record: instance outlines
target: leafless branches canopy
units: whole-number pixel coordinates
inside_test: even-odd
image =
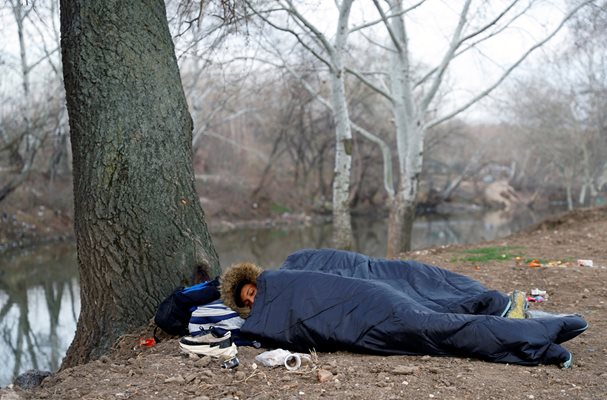
[[[466,189],[481,192],[486,180],[506,178],[516,189],[537,193],[544,184],[552,196],[564,198],[572,206],[600,200],[607,183],[607,168],[603,164],[606,126],[605,65],[605,0],[545,1],[533,0],[432,2],[424,0],[306,2],[290,0],[166,0],[167,12],[184,88],[194,122],[193,141],[197,177],[223,186],[201,194],[211,214],[223,212],[212,196],[230,190],[237,192],[234,208],[254,213],[284,204],[287,209],[332,211],[337,232],[345,232],[335,245],[348,248],[350,207],[389,210],[391,254],[407,248],[417,203],[451,200]],[[16,48],[0,50],[0,174],[0,201],[24,182],[33,170],[54,178],[69,171],[69,137],[63,102],[55,2],[44,0],[3,2],[4,33],[13,32]],[[505,160],[490,146],[499,139],[501,147],[513,147]],[[484,123],[474,127],[470,121],[475,111],[484,115]],[[465,65],[478,70],[474,79],[461,72]],[[519,42],[517,52],[505,47],[512,42]],[[541,65],[542,72],[534,74],[532,67]],[[437,31],[430,45],[424,41]],[[548,144],[536,149],[546,138]]]

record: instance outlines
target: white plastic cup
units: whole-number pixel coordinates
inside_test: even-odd
[[[300,368],[301,366],[301,357],[297,354],[291,354],[284,358],[284,365],[288,371],[294,371]]]

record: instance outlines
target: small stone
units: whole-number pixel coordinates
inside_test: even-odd
[[[109,357],[104,355],[105,356],[101,356],[99,359],[102,363],[106,364],[110,362],[110,358]]]
[[[199,355],[192,353],[188,353],[188,357],[189,359],[198,360],[200,358]]]
[[[419,367],[413,366],[400,366],[400,365],[395,367],[392,371],[393,374],[402,375],[411,375],[416,373],[419,371]]]
[[[212,379],[215,378],[215,374],[214,374],[209,370],[202,370],[199,374],[200,376]]]
[[[39,386],[45,378],[51,375],[50,371],[43,371],[32,369],[30,369],[17,376],[14,381],[14,385],[26,390],[32,389]]]
[[[333,380],[333,376],[332,372],[323,369],[319,369],[317,372],[317,378],[320,383],[324,383]]]
[[[197,378],[197,374],[193,373],[188,375],[185,378],[186,383],[189,383],[193,381]]]
[[[200,367],[206,367],[211,363],[212,359],[210,356],[206,356],[197,360],[196,365]]]
[[[252,363],[251,365],[251,369],[256,370],[258,367],[256,363]]]
[[[234,379],[238,381],[242,381],[246,378],[246,374],[245,373],[241,371],[237,371],[234,375]]]
[[[185,383],[186,381],[184,377],[180,375],[176,375],[178,376],[170,377],[164,380],[164,383]]]

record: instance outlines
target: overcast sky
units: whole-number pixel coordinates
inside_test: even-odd
[[[454,96],[449,100],[455,103],[481,90],[498,78],[503,70],[517,60],[524,52],[554,29],[562,19],[566,9],[562,1],[540,0],[522,17],[517,20],[501,33],[472,51],[455,59],[450,67],[450,81],[455,88]],[[447,47],[452,33],[455,28],[464,0],[429,0],[407,15],[406,21],[410,42],[410,49],[413,59],[431,66],[438,65]],[[337,12],[333,1],[312,0],[305,2],[309,4],[307,16],[324,28],[324,32],[334,32]],[[541,49],[531,55],[513,76],[518,76],[535,67],[543,59],[543,55],[556,50],[561,46],[568,32],[564,29]],[[354,3],[350,20],[352,26],[375,20],[380,16],[370,0],[363,0]],[[490,19],[512,1],[492,0],[489,4],[493,7],[483,19],[474,15],[474,6],[484,1],[473,1],[469,21],[472,26]],[[471,109],[467,114],[470,119],[487,119],[487,111],[482,106]],[[514,9],[513,15],[530,2],[520,0],[520,6]],[[411,1],[404,4],[414,4],[418,1]]]
[[[503,32],[478,48],[456,59],[451,66],[449,78],[455,89],[449,101],[455,104],[481,89],[498,77],[503,68],[513,62],[528,48],[554,28],[563,15],[563,2],[546,0],[539,2],[529,13]],[[455,26],[463,0],[428,0],[422,5],[407,16],[407,27],[411,43],[410,48],[413,59],[424,62],[428,65],[436,65],[444,52],[448,43],[449,37]],[[14,20],[6,9],[0,12],[0,35],[5,39],[0,42],[0,68],[3,73],[0,79],[0,95],[14,90],[14,80],[19,77],[19,61],[18,44]],[[325,0],[309,0],[296,3],[306,4],[301,11],[330,37],[335,32],[336,16],[336,8],[333,1]],[[354,3],[351,18],[351,27],[379,18],[371,0],[359,0]],[[566,34],[565,30],[554,38],[544,50],[539,51],[522,66],[519,74],[536,63],[543,52],[558,48]],[[28,49],[30,63],[41,55],[35,49],[41,47],[43,36],[30,27],[28,38],[32,45]],[[48,73],[49,69],[42,66],[33,71],[34,81],[45,80],[43,75]],[[474,118],[484,118],[488,113],[481,107],[475,107],[467,116]],[[490,3],[494,10],[488,10],[489,14],[494,13],[509,1],[493,0]],[[232,40],[230,54],[234,53],[235,48],[244,46]],[[52,23],[46,20],[42,29],[51,29]],[[350,40],[363,40],[359,35],[352,35]],[[471,16],[470,23],[475,24],[477,19]],[[373,31],[382,32],[383,28],[379,26]],[[6,69],[7,65],[13,67],[10,71]],[[521,6],[528,2],[521,0]],[[484,1],[477,0],[473,5]],[[50,41],[47,47],[53,46]]]

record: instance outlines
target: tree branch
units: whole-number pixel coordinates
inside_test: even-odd
[[[437,72],[429,89],[420,102],[420,113],[424,114],[429,104],[435,96],[442,81],[446,70],[454,55],[457,48],[461,42],[460,39],[463,29],[467,20],[467,16],[471,1],[472,0],[466,0],[461,12],[458,24],[454,31],[450,45],[437,69]]]
[[[408,8],[404,9],[397,13],[386,15],[386,19],[390,19],[392,18],[399,17],[417,8],[427,1],[426,0],[422,0]],[[373,26],[377,24],[385,21],[384,18],[381,18],[376,20],[353,27],[350,31],[352,32],[356,32],[367,28]],[[377,3],[376,6],[377,8]]]
[[[345,70],[348,73],[353,75],[366,85],[371,89],[385,98],[391,102],[393,101],[391,94],[376,85],[365,77],[358,71],[348,67],[346,67]]]
[[[372,0],[377,9],[385,26],[394,45],[397,51],[397,52],[401,53],[403,50],[400,42],[397,36],[393,30],[384,11],[377,0]]]
[[[555,36],[559,32],[569,19],[575,15],[579,10],[592,2],[592,0],[588,0],[579,4],[570,11],[561,21],[554,30],[543,39],[532,46],[514,63],[507,69],[503,73],[494,83],[474,97],[462,106],[443,116],[435,119],[425,124],[424,128],[429,129],[455,116],[464,111],[488,95],[506,79],[514,69],[518,67],[529,55],[542,46]]]
[[[477,47],[481,43],[494,37],[502,32],[512,24],[512,22],[516,20],[526,13],[531,7],[531,3],[518,13],[511,17],[510,20],[503,24],[503,26],[498,29],[493,31],[489,34],[473,42],[468,44],[465,48],[460,50],[455,53],[452,59],[453,60],[468,51]],[[438,66],[433,68],[429,71],[420,79],[414,84],[414,87],[417,88],[428,80],[432,75],[436,73]]]
[[[395,191],[393,185],[393,176],[391,156],[391,152],[389,146],[382,139],[356,124],[350,120],[350,126],[364,137],[379,146],[382,154],[384,175],[384,187],[389,196],[393,198]],[[310,84],[305,80],[291,68],[287,65],[285,65],[288,72],[297,79],[299,80],[302,85],[310,94],[312,96],[332,112],[333,112],[333,107],[331,103],[312,88]]]
[[[294,36],[297,41],[316,58],[323,63],[330,69],[333,69],[331,62],[321,55],[315,50],[311,47],[295,32],[291,29],[278,25],[273,22],[252,6],[248,0],[246,3],[253,12],[256,15],[269,25],[276,29],[280,31],[286,32]]]

